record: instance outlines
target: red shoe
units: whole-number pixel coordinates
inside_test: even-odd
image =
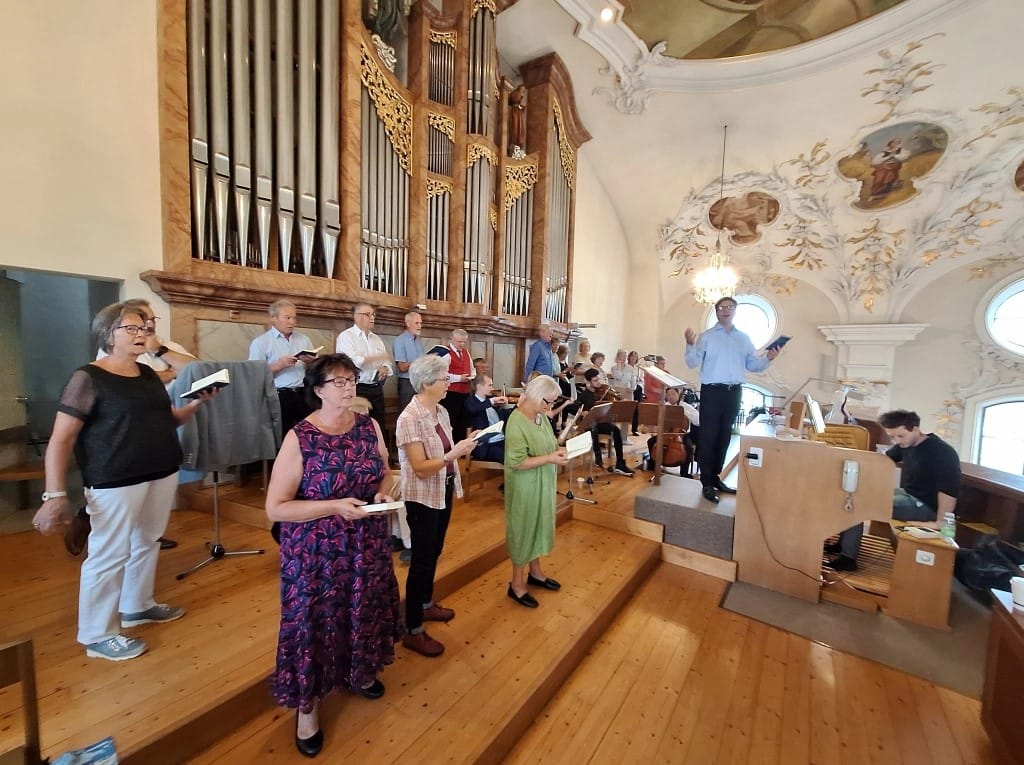
[[[436,603],[428,608],[424,609],[422,617],[424,621],[430,621],[447,622],[454,618],[455,614],[454,610],[443,607]]]
[[[444,645],[430,636],[424,631],[417,634],[409,634],[404,637],[402,641],[403,646],[422,655],[429,657],[436,657],[442,654],[444,650]]]

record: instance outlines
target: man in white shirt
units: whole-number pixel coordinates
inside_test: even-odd
[[[271,304],[268,309],[272,324],[269,330],[253,339],[250,346],[248,359],[262,361],[268,364],[273,375],[280,403],[282,422],[282,437],[311,411],[305,400],[303,388],[305,369],[304,359],[312,361],[315,355],[307,355],[300,352],[314,350],[312,343],[306,335],[295,330],[297,319],[297,308],[290,300],[280,299]]]
[[[382,339],[372,331],[375,324],[375,309],[367,303],[359,303],[353,310],[354,325],[338,335],[335,351],[348,355],[360,370],[357,380],[356,393],[371,402],[370,416],[384,429],[385,410],[383,386],[388,376],[393,373],[390,356]]]

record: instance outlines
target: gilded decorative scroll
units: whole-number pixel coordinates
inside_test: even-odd
[[[384,124],[386,134],[394,149],[404,170],[409,173],[412,154],[412,106],[391,84],[380,68],[375,59],[365,44],[361,41],[361,81],[366,88],[374,104],[378,116]]]
[[[450,182],[428,177],[426,180],[427,199],[442,195],[443,193],[453,194],[453,184]]]
[[[471,167],[481,158],[486,157],[492,166],[497,165],[497,158],[495,153],[492,149],[485,145],[477,143],[469,143],[467,150],[467,167]]]
[[[489,208],[488,216],[489,220],[492,230],[497,231],[497,213],[494,207]]]
[[[504,209],[509,210],[524,193],[533,188],[538,179],[538,166],[534,161],[522,164],[505,164],[505,176]]]
[[[571,145],[568,140],[564,122],[560,105],[557,99],[553,99],[553,104],[554,118],[556,123],[558,136],[560,157],[563,171],[568,185],[570,189],[574,189],[575,168],[575,153]]]
[[[439,32],[441,31],[430,30],[429,37],[430,42],[446,45],[454,49],[457,47],[457,33],[454,31]]]
[[[495,0],[474,0],[474,1],[471,13],[471,17],[475,16],[479,11],[485,8],[491,11],[491,13],[497,15]]]
[[[454,141],[455,125],[454,119],[445,115],[433,112],[428,112],[428,124],[444,134],[452,141]]]

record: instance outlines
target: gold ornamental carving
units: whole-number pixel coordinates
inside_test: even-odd
[[[430,30],[429,37],[430,42],[445,45],[455,49],[457,46],[457,33],[454,31],[440,32],[441,31]]]
[[[453,183],[429,177],[426,180],[426,189],[428,199],[447,193],[448,194],[453,194]]]
[[[471,13],[471,17],[473,17],[481,10],[485,8],[491,11],[492,14],[497,15],[495,0],[474,0],[474,1]]]
[[[574,190],[575,166],[575,152],[568,140],[560,104],[557,99],[553,99],[553,109],[559,144],[559,151],[563,173],[570,190]]]
[[[538,179],[538,165],[534,162],[519,164],[505,164],[505,174],[504,209],[508,211],[523,194],[533,188]]]
[[[488,216],[489,220],[492,230],[497,231],[497,213],[495,208],[491,207],[488,212]]]
[[[361,80],[374,104],[378,116],[384,124],[386,134],[395,151],[404,170],[409,174],[412,154],[412,105],[393,87],[364,42],[361,41]]]
[[[486,157],[492,166],[497,165],[497,158],[495,153],[492,149],[485,145],[477,143],[469,143],[467,150],[467,167],[471,167],[480,159]]]
[[[442,133],[447,136],[449,140],[454,141],[455,125],[455,120],[445,115],[433,112],[428,112],[428,124]]]

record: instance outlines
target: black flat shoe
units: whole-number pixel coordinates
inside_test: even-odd
[[[544,579],[539,579],[530,574],[527,580],[528,585],[540,587],[553,591],[557,591],[561,588],[561,584],[556,580],[549,577]]]
[[[510,584],[507,593],[508,597],[512,599],[520,605],[530,608],[537,608],[539,604],[535,598],[527,592],[520,596],[516,594]]]
[[[721,493],[729,494],[734,495],[737,493],[737,489],[729,487],[721,481],[718,481],[715,488]]]
[[[355,688],[351,690],[367,699],[374,700],[379,699],[385,694],[385,687],[376,677],[370,686],[363,688]]]
[[[317,732],[310,737],[305,739],[300,738],[297,733],[298,725],[298,718],[296,715],[296,727],[295,744],[298,751],[303,755],[311,758],[316,756],[321,752],[323,745],[323,737],[322,730],[317,730]]]
[[[710,486],[705,486],[702,491],[702,494],[705,499],[713,503],[718,504],[719,502],[719,496],[718,492],[715,488]]]

